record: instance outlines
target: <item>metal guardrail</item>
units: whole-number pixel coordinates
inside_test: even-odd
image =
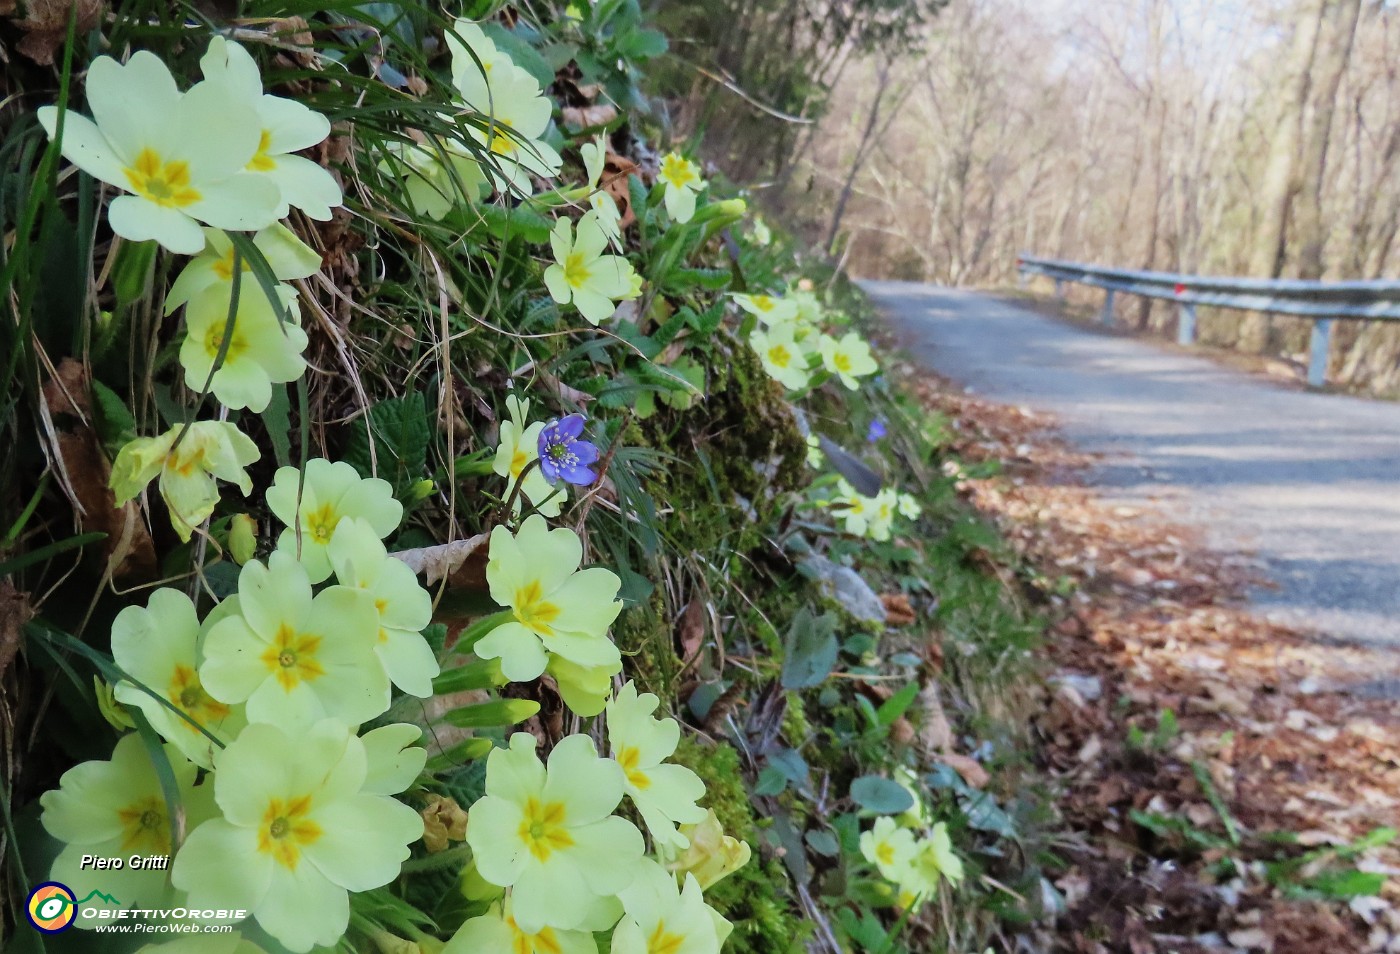
[[[1196,337],[1196,309],[1198,305],[1299,316],[1314,319],[1311,333],[1308,384],[1321,387],[1325,382],[1333,320],[1400,320],[1400,280],[1329,282],[1204,276],[1120,269],[1023,255],[1016,260],[1023,284],[1027,275],[1040,275],[1054,279],[1057,298],[1063,298],[1063,285],[1067,282],[1096,286],[1107,290],[1100,321],[1111,324],[1116,291],[1175,302],[1179,305],[1178,344],[1192,345]]]

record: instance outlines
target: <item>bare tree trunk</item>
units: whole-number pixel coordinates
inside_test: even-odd
[[[1362,0],[1340,0],[1330,8],[1325,40],[1319,42],[1319,51],[1314,68],[1314,94],[1310,120],[1304,140],[1300,166],[1300,186],[1297,203],[1296,237],[1299,248],[1297,271],[1298,278],[1319,279],[1325,273],[1324,251],[1328,229],[1324,225],[1321,205],[1329,144],[1338,89],[1353,47]]]
[[[882,102],[889,88],[890,63],[885,59],[878,68],[877,83],[860,140],[834,207],[824,243],[828,255],[834,254],[841,223],[851,196],[856,178],[876,139],[876,131]]]
[[[1278,277],[1284,262],[1285,239],[1291,205],[1299,187],[1298,153],[1320,28],[1329,0],[1307,0],[1298,17],[1286,79],[1280,90],[1277,118],[1269,144],[1269,154],[1260,186],[1261,216],[1252,245],[1249,263],[1250,274],[1257,277]],[[1268,346],[1269,328],[1267,315],[1249,314],[1240,323],[1238,345],[1248,351],[1261,352]]]

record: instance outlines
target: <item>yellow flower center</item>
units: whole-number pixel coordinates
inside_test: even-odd
[[[553,929],[548,927],[543,928],[538,934],[527,934],[519,928],[513,916],[506,916],[504,920],[512,934],[512,945],[511,954],[562,954],[563,949],[558,940]]]
[[[533,796],[527,801],[518,832],[518,836],[535,858],[542,862],[547,861],[553,852],[572,846],[574,842],[565,825],[566,807],[560,802],[543,803]]]
[[[668,155],[663,159],[659,173],[660,177],[671,185],[678,188],[687,186],[698,181],[698,176],[693,165],[688,161],[676,155]]]
[[[149,854],[167,854],[170,848],[168,819],[164,802],[159,796],[152,795],[141,799],[118,810],[118,817],[122,826],[121,851]]]
[[[521,447],[517,446],[512,455],[510,466],[510,476],[514,479],[518,479],[521,473],[529,462],[529,457]]]
[[[859,515],[863,514],[865,509],[863,501],[857,497],[853,497],[847,501],[849,514]]]
[[[246,168],[253,171],[264,172],[270,171],[276,168],[277,163],[268,153],[271,137],[270,130],[264,129],[261,133],[259,145],[254,157],[250,160]]]
[[[591,274],[583,254],[578,252],[571,252],[566,258],[564,265],[565,281],[573,288],[580,288],[590,279]]]
[[[303,681],[310,682],[326,673],[315,657],[321,642],[320,637],[297,633],[292,627],[284,623],[280,627],[273,641],[259,659],[277,679],[284,689],[289,692]]]
[[[519,622],[539,635],[548,636],[553,634],[550,624],[560,616],[561,609],[544,598],[540,582],[536,579],[515,591],[512,611]]]
[[[776,303],[770,296],[764,295],[758,295],[751,298],[752,303],[759,311],[770,311],[774,308]]]
[[[202,195],[190,186],[191,181],[187,163],[183,161],[164,161],[153,149],[147,148],[141,151],[132,165],[123,169],[132,192],[165,208],[180,208],[200,201]]]
[[[187,439],[182,442],[182,446],[178,447],[167,456],[165,467],[183,477],[188,477],[204,463],[205,448],[202,442]]]
[[[876,847],[875,854],[878,861],[887,865],[894,863],[894,848],[892,844],[886,842],[880,844]]]
[[[852,364],[851,358],[846,354],[842,352],[836,352],[833,356],[833,364],[839,372],[847,373],[851,372]]]
[[[167,690],[168,699],[193,719],[206,726],[222,721],[229,713],[229,707],[212,698],[204,691],[194,668],[177,664]],[[179,720],[180,726],[193,733],[199,731],[186,720]]]
[[[770,346],[767,353],[770,363],[780,368],[787,368],[790,364],[792,359],[792,355],[785,345],[779,344]]]
[[[518,144],[511,136],[498,132],[492,132],[489,143],[489,150],[498,155],[511,155],[517,150]],[[513,128],[513,123],[510,119],[497,118],[493,120],[495,126],[508,129]]]
[[[685,935],[680,935],[667,932],[664,919],[657,922],[656,928],[647,940],[647,954],[676,954],[680,951],[686,940]]]
[[[639,748],[629,746],[624,746],[619,749],[616,759],[623,770],[629,782],[638,789],[643,790],[649,788],[651,783],[648,775],[638,769],[640,758]]]
[[[331,504],[327,503],[314,510],[305,514],[305,527],[315,542],[322,544],[328,543],[340,520],[340,516]]]
[[[231,244],[229,248],[212,266],[214,272],[223,280],[228,281],[232,279],[234,257],[235,251]],[[251,267],[245,258],[241,264],[240,271],[245,272],[251,271]]]
[[[270,799],[259,830],[258,851],[272,854],[275,860],[291,871],[296,869],[302,848],[315,842],[323,833],[319,825],[307,817],[311,808],[311,795],[293,799]]]
[[[206,352],[211,359],[216,359],[223,341],[227,320],[221,320],[211,323],[205,333],[203,343]],[[247,349],[247,341],[240,332],[236,318],[223,364],[228,365],[237,359]]]

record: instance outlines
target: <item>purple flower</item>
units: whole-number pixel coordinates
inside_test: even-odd
[[[541,431],[538,441],[538,452],[541,469],[546,479],[553,483],[560,481],[577,485],[589,485],[596,481],[598,475],[591,467],[599,458],[599,450],[595,445],[580,439],[583,430],[585,418],[582,414],[573,414],[551,422]]]
[[[870,422],[867,434],[867,441],[870,443],[875,443],[887,435],[887,430],[885,424],[879,418],[875,418]]]

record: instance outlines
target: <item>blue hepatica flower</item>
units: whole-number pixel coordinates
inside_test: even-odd
[[[538,440],[538,452],[542,474],[552,483],[560,481],[577,485],[589,485],[596,481],[597,473],[591,467],[600,457],[598,448],[590,442],[580,439],[583,430],[585,418],[582,414],[572,414],[548,424],[540,433]]]
[[[867,442],[874,443],[887,436],[887,430],[883,420],[876,418],[870,422],[867,434]]]

